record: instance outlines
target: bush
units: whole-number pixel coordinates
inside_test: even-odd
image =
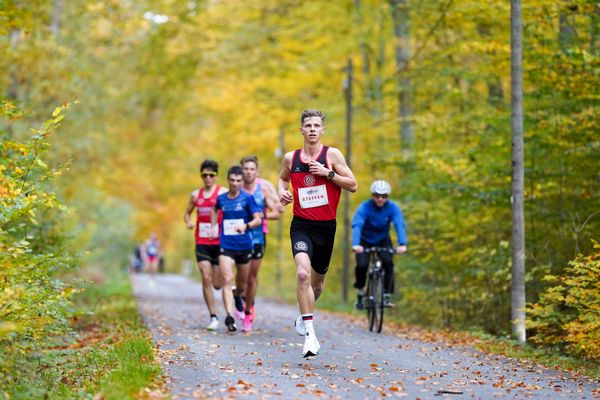
[[[597,362],[600,360],[600,245],[595,241],[592,253],[586,256],[580,255],[574,260],[570,262],[563,275],[559,277],[550,275],[544,279],[555,284],[542,294],[538,303],[532,305],[529,309],[530,319],[527,324],[534,331],[531,339],[535,344],[556,346],[577,356]]]
[[[0,388],[15,378],[16,360],[49,342],[52,337],[69,331],[69,319],[72,313],[70,299],[76,289],[62,280],[61,275],[75,265],[74,259],[66,249],[66,238],[60,230],[62,216],[68,210],[58,200],[50,188],[50,182],[61,170],[48,167],[41,157],[48,148],[48,137],[60,124],[68,104],[55,109],[51,118],[26,141],[18,141],[8,130],[0,130]],[[2,102],[0,114],[12,122],[23,115],[10,103]]]

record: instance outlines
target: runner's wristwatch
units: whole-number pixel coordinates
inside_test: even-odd
[[[336,173],[332,170],[330,170],[327,176],[328,181],[329,180],[332,180],[334,178],[335,174]]]

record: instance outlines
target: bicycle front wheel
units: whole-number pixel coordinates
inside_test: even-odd
[[[371,331],[376,330],[377,334],[382,331],[383,317],[383,273],[374,273],[369,282],[368,291],[369,306],[368,307],[369,330]]]
[[[384,315],[384,275],[385,274],[381,273],[378,280],[377,285],[377,298],[375,311],[376,317],[376,329],[377,333],[381,333],[382,331]]]

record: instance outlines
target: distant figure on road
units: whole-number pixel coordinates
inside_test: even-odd
[[[280,201],[283,206],[293,202],[293,218],[290,228],[290,235],[296,270],[298,303],[301,314],[295,321],[296,332],[306,338],[301,356],[306,357],[317,355],[320,347],[313,325],[313,313],[315,302],[321,295],[333,248],[336,228],[336,214],[342,188],[355,193],[358,186],[353,174],[340,150],[321,144],[321,138],[325,130],[324,125],[325,117],[321,111],[309,109],[302,112],[300,130],[304,140],[303,148],[285,154],[278,182],[278,192]],[[293,194],[288,190],[291,182]]]
[[[156,234],[152,233],[149,239],[145,242],[143,246],[143,250],[145,265],[144,270],[151,274],[150,286],[155,286],[155,282],[154,277],[158,270],[159,264],[159,258],[161,254],[161,246]]]
[[[203,183],[202,187],[192,192],[184,215],[184,220],[188,229],[194,229],[196,247],[195,251],[198,267],[202,278],[203,296],[210,315],[210,321],[205,329],[213,331],[218,329],[219,323],[213,289],[220,289],[223,285],[223,278],[219,266],[219,253],[220,255],[218,225],[214,226],[216,230],[210,235],[211,223],[211,211],[216,204],[218,195],[226,192],[226,189],[216,184],[216,180],[218,173],[218,162],[208,159],[202,162],[200,166],[200,172]],[[192,223],[191,214],[196,209],[196,222]],[[222,213],[219,212],[217,221],[220,225],[222,219]]]
[[[352,222],[352,249],[356,254],[355,282],[354,286],[357,290],[357,296],[356,309],[363,309],[364,288],[366,283],[366,276],[369,264],[369,254],[364,252],[364,248],[376,247],[394,248],[395,254],[405,253],[407,249],[407,243],[405,225],[403,215],[399,206],[388,198],[392,188],[389,183],[383,180],[375,180],[370,187],[372,198],[363,202],[355,212]],[[394,273],[393,254],[382,251],[380,255],[384,272],[384,306],[393,307],[391,300],[394,288]],[[393,247],[389,232],[393,223],[397,236],[398,246]]]
[[[245,305],[239,304],[241,299],[236,298],[236,308],[239,311],[244,311],[243,318],[243,329],[246,331],[251,331],[254,318],[254,301],[257,291],[259,269],[266,250],[266,235],[268,231],[267,220],[274,220],[278,219],[283,211],[283,207],[280,203],[275,190],[272,184],[264,179],[258,178],[258,158],[255,156],[248,156],[241,159],[241,164],[243,172],[243,190],[253,196],[257,205],[261,210],[263,219],[263,223],[259,226],[252,229],[252,237],[253,249],[251,257],[249,273],[244,294]]]
[[[219,226],[220,236],[220,249],[219,264],[224,281],[222,289],[223,301],[227,314],[225,323],[229,332],[234,332],[238,329],[233,318],[234,296],[239,296],[243,293],[247,280],[251,254],[253,250],[251,229],[258,227],[262,224],[262,213],[251,195],[241,190],[243,179],[242,168],[238,165],[234,165],[228,171],[229,192],[217,196],[217,201],[211,212],[211,222],[210,237],[216,237],[214,230],[217,224],[219,210],[222,210],[222,221]],[[233,270],[234,263],[237,267],[236,286],[235,292],[232,292]]]
[[[134,248],[134,250],[130,255],[129,257],[130,261],[130,271],[133,272],[137,273],[142,272],[144,264],[142,251],[142,244],[136,244]]]

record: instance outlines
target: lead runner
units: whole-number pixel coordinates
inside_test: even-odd
[[[313,324],[313,314],[315,302],[322,293],[325,279],[329,266],[334,243],[336,227],[336,214],[342,188],[351,192],[357,192],[358,186],[353,174],[340,150],[321,144],[321,138],[325,130],[324,126],[325,116],[321,111],[312,109],[302,111],[300,131],[304,138],[303,148],[285,154],[278,182],[278,193],[281,204],[285,206],[293,202],[293,217],[290,228],[292,251],[296,268],[297,286],[296,290],[299,309],[301,314],[294,323],[296,332],[305,337],[302,353],[303,357],[316,356],[320,348]],[[291,182],[293,193],[288,190]]]

